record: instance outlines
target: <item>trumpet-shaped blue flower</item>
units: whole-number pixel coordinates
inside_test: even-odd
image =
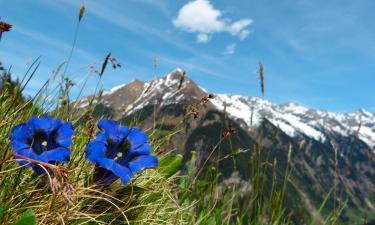
[[[20,158],[17,155],[47,163],[66,162],[70,161],[70,151],[68,148],[72,143],[72,138],[74,131],[70,122],[62,123],[60,119],[55,119],[50,116],[37,117],[33,116],[27,122],[19,124],[13,128],[9,136],[11,140],[11,146],[15,154],[18,154],[14,157],[18,159],[19,164],[28,167],[32,167],[36,173],[40,174],[44,172],[42,168],[34,163],[28,161]]]
[[[98,123],[98,127],[101,131],[97,135],[95,140],[89,143],[86,149],[86,154],[88,161],[96,164],[94,175],[94,182],[100,185],[106,185],[110,184],[119,178],[124,185],[128,184],[133,175],[133,173],[140,172],[145,169],[159,166],[158,165],[158,159],[154,156],[150,155],[151,151],[151,147],[148,143],[148,137],[141,129],[137,128],[128,129],[128,127],[119,125],[116,121],[108,120],[100,120]]]

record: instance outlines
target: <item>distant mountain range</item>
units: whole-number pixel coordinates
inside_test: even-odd
[[[239,173],[243,182],[250,176],[249,159],[253,146],[262,146],[267,149],[271,157],[276,159],[283,169],[287,165],[289,147],[293,149],[290,162],[293,168],[290,191],[287,197],[291,209],[296,210],[302,207],[308,210],[310,217],[314,215],[319,218],[318,208],[325,197],[336,183],[338,189],[337,202],[348,201],[348,206],[341,219],[351,224],[362,219],[365,213],[375,216],[375,137],[375,115],[362,109],[352,113],[334,113],[321,110],[310,109],[294,103],[279,105],[258,97],[223,94],[213,94],[213,98],[206,103],[198,104],[203,99],[209,95],[206,90],[200,87],[181,70],[177,70],[161,78],[148,82],[135,80],[127,84],[121,85],[103,93],[102,98],[96,109],[97,114],[128,123],[135,120],[137,125],[147,129],[153,127],[159,130],[161,137],[182,121],[186,125],[163,146],[164,150],[183,154],[185,161],[191,158],[191,151],[197,151],[201,163],[206,159],[212,148],[219,140],[222,134],[230,123],[238,131],[231,138],[231,143],[224,142],[220,152],[216,152],[213,158],[224,158],[220,163],[219,167],[223,174],[223,179],[228,179],[235,173]],[[92,96],[80,100],[80,106],[83,110]],[[192,110],[193,105],[197,118],[183,116]],[[327,208],[333,207],[333,200],[327,203]],[[237,154],[233,154],[233,149],[241,149]],[[233,155],[225,160],[226,155]]]
[[[310,109],[294,103],[289,103],[281,105],[277,105],[257,97],[247,97],[236,95],[218,94],[214,100],[212,101],[217,108],[223,110],[225,101],[227,105],[227,111],[233,118],[242,120],[246,129],[251,129],[259,126],[264,118],[266,118],[285,133],[292,137],[297,137],[306,136],[323,143],[327,141],[331,135],[339,135],[347,137],[355,135],[362,141],[366,143],[371,148],[375,147],[375,115],[361,108],[357,112],[351,113],[334,113],[321,110]]]

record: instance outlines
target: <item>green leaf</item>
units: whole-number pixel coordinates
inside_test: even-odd
[[[37,224],[35,214],[33,210],[32,209],[28,209],[28,210],[21,215],[21,217],[12,225],[35,225]]]
[[[0,208],[0,219],[3,215],[5,210],[2,208]]]
[[[182,155],[178,154],[179,155],[170,155],[163,158],[159,160],[159,164],[158,171],[163,174],[166,178],[169,178],[180,170],[182,165],[182,159],[183,159]]]

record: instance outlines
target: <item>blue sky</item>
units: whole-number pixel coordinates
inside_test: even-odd
[[[104,76],[103,83],[105,90],[134,79],[151,80],[154,76],[152,61],[155,55],[159,60],[157,75],[161,76],[179,67],[185,69],[190,77],[207,90],[214,93],[228,93],[255,96],[260,96],[259,80],[257,74],[258,62],[262,61],[265,67],[266,85],[265,98],[277,103],[294,102],[310,107],[342,112],[348,112],[363,108],[375,113],[375,16],[372,11],[375,7],[375,0],[282,0],[237,0],[233,1],[219,0],[120,0],[102,1],[86,0],[86,13],[80,27],[76,50],[73,55],[69,71],[74,81],[78,82],[87,75],[87,65],[94,62],[101,62],[107,53],[111,52],[123,64],[123,68],[115,70],[108,69]],[[0,44],[0,58],[7,66],[12,65],[13,74],[20,75],[26,71],[28,61],[41,55],[42,66],[26,91],[31,94],[41,86],[42,81],[47,80],[55,68],[68,57],[76,24],[78,11],[82,2],[75,0],[0,0],[0,18],[14,25],[14,30],[4,34]],[[85,94],[92,93],[97,77],[92,76]]]

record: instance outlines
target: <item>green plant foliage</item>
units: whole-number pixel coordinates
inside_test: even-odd
[[[159,161],[159,166],[158,171],[162,174],[167,178],[168,178],[175,174],[181,169],[182,165],[183,158],[182,155],[178,154],[179,155],[172,155],[166,156]]]
[[[2,208],[0,208],[0,219],[2,217],[4,213],[4,209]]]
[[[81,99],[71,99],[71,91],[74,86],[68,66],[75,47],[79,26],[77,27],[72,48],[68,61],[61,64],[53,75],[43,84],[35,95],[25,99],[23,91],[37,72],[39,65],[38,60],[34,61],[20,82],[12,80],[10,73],[0,65],[0,140],[0,225],[36,225],[38,220],[39,225],[74,224],[106,225],[111,224],[142,224],[153,225],[166,224],[179,225],[240,224],[258,225],[262,224],[283,225],[308,223],[305,218],[287,207],[284,197],[296,190],[291,181],[291,168],[287,162],[277,164],[264,148],[251,142],[243,142],[241,132],[222,138],[220,124],[215,122],[215,118],[225,121],[219,114],[214,112],[207,114],[206,125],[198,128],[196,134],[189,139],[206,141],[205,135],[215,135],[216,139],[206,140],[210,148],[203,150],[196,146],[185,146],[188,157],[168,151],[168,145],[176,133],[188,130],[190,113],[188,108],[170,106],[166,111],[174,111],[179,120],[172,124],[165,123],[154,116],[154,126],[147,131],[152,152],[159,160],[159,168],[136,173],[126,186],[117,181],[105,186],[95,185],[93,175],[96,165],[86,161],[85,148],[99,130],[96,125],[98,119],[112,116],[112,111],[101,101],[104,72],[108,70],[110,64],[114,68],[121,67],[112,55],[107,53],[100,67],[88,75],[79,93],[85,88],[86,81],[94,75],[99,76],[92,98],[87,100],[85,108],[79,105]],[[36,175],[30,167],[19,166],[9,142],[9,135],[13,127],[26,121],[32,116],[41,116],[47,114],[65,121],[72,123],[75,130],[68,163],[45,163],[44,166],[50,166],[45,175]],[[337,212],[321,215],[326,225],[339,224],[339,216],[346,206],[342,204]],[[155,114],[156,105],[148,104],[138,115],[139,121]],[[238,144],[249,149],[238,162],[232,157],[240,151],[231,147]],[[125,116],[119,122],[130,127],[138,126],[137,120]],[[224,168],[246,168],[246,179]],[[85,8],[81,7],[77,23],[85,24],[83,18]],[[183,88],[183,79],[181,79],[178,89]],[[287,165],[279,168],[279,164]],[[57,168],[55,172],[51,168]]]
[[[34,211],[32,209],[28,209],[28,210],[21,215],[21,217],[12,225],[36,225],[37,223]]]

